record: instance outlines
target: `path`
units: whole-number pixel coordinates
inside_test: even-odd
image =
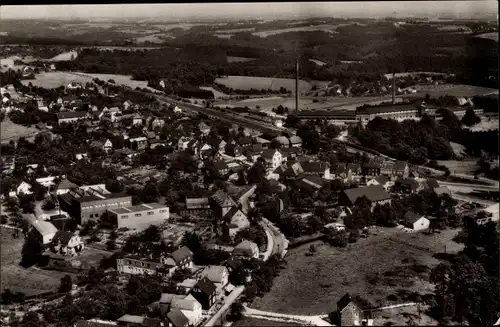
[[[227,312],[230,307],[243,292],[245,288],[243,285],[241,286],[237,286],[225,300],[225,302],[223,306],[210,318],[204,326],[209,327],[216,325],[221,325],[220,320],[222,315],[223,315]]]
[[[289,321],[295,322],[301,324],[316,326],[335,326],[321,318],[325,316],[317,315],[312,316],[302,315],[294,315],[278,313],[259,310],[250,308],[244,305],[244,309],[243,314],[245,316],[263,319],[282,321],[282,322]]]
[[[268,219],[264,218],[263,218],[262,222],[267,228],[271,233],[271,235],[273,239],[273,247],[272,254],[279,254],[283,257],[286,255],[289,241],[288,241],[278,228],[273,225]]]

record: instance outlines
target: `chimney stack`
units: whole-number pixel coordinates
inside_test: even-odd
[[[393,70],[392,79],[392,104],[395,104],[395,97],[396,93],[395,86],[396,88],[395,77],[395,73]]]
[[[297,58],[296,67],[296,93],[295,97],[296,107],[296,111],[299,111],[299,61]]]

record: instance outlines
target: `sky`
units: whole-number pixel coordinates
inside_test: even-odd
[[[303,17],[330,17],[363,18],[405,17],[426,17],[435,18],[445,16],[460,19],[498,17],[498,2],[494,0],[477,0],[473,1],[431,1],[343,2],[322,2],[240,3],[212,3],[147,4],[83,5],[36,5],[0,6],[0,18],[5,19],[42,19],[46,18],[71,19],[124,18],[151,19],[160,18],[172,21],[187,19],[210,19],[214,18],[255,19],[279,19]]]

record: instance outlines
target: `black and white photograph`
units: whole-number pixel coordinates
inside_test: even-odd
[[[468,1],[373,1],[174,3],[17,4],[0,6],[0,168],[0,325],[8,327],[79,327],[436,326],[500,326],[499,117],[498,0]]]

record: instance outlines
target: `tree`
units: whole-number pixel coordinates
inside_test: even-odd
[[[473,109],[467,109],[466,112],[461,121],[464,125],[469,126],[469,127],[481,122],[481,118],[476,115]]]
[[[106,244],[107,250],[110,251],[115,250],[116,248],[116,244],[115,240],[109,240]]]
[[[46,211],[50,211],[56,208],[56,204],[53,198],[51,197],[46,199],[45,200],[42,206],[42,209]]]
[[[61,278],[59,289],[58,291],[61,293],[66,293],[72,290],[72,281],[71,276],[67,275],[66,275]]]
[[[146,184],[142,190],[139,195],[139,199],[144,203],[148,203],[157,202],[160,196],[158,187],[154,181],[150,179]]]
[[[109,192],[113,193],[117,193],[122,192],[124,188],[122,184],[118,180],[114,179],[109,179],[107,180],[106,181],[105,187]]]
[[[243,305],[238,300],[231,305],[230,312],[227,318],[230,321],[236,321],[241,319],[243,315],[242,313],[244,309]]]
[[[35,213],[35,202],[34,204],[35,199],[33,195],[31,194],[27,195],[29,194],[24,195],[24,194],[19,197],[19,205],[23,212],[24,213]]]
[[[24,267],[29,267],[37,263],[38,263],[41,254],[43,249],[39,242],[37,241],[32,237],[27,237],[25,240],[22,250],[22,256],[21,265]]]
[[[309,248],[309,252],[311,255],[317,252],[316,246],[313,244],[311,244]]]

